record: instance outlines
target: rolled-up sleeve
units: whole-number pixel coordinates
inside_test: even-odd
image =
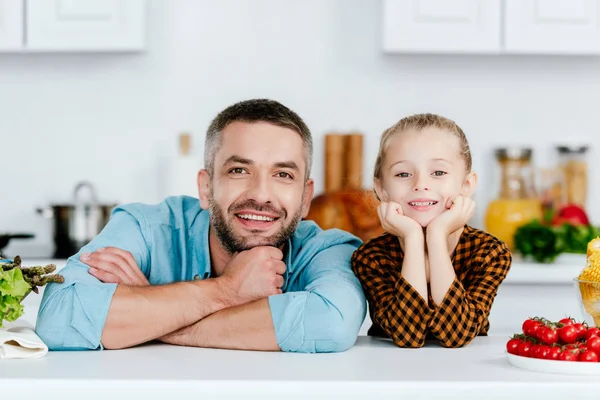
[[[89,267],[80,261],[80,254],[112,245],[130,252],[146,276],[148,272],[148,248],[145,242],[140,220],[119,207],[113,213],[109,222],[99,235],[68,260],[65,268],[59,272],[66,279],[63,284],[54,283],[48,284],[44,292],[37,318],[35,331],[51,350],[68,350],[103,349],[100,341],[112,298],[116,289],[117,284],[103,283],[88,273]]]
[[[352,254],[360,243],[350,243],[346,242],[329,247],[318,252],[303,269],[300,276],[300,283],[304,290],[286,293],[269,297],[269,302],[278,344],[282,351],[311,353],[318,352],[342,352],[353,346],[366,314],[366,302],[361,285],[351,269],[350,262]]]

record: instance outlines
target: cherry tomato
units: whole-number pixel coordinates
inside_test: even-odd
[[[525,320],[522,326],[523,333],[528,336],[536,337],[535,336],[535,331],[542,325],[541,322],[533,319],[528,319],[526,320]]]
[[[558,321],[558,322],[566,326],[571,325],[572,325],[576,322],[571,318],[564,318]]]
[[[578,356],[577,352],[568,349],[563,351],[562,352],[559,356],[559,360],[564,361],[576,361],[578,360]]]
[[[557,343],[559,339],[559,334],[557,330],[549,327],[543,327],[538,330],[538,338],[544,343],[548,345],[551,345]]]
[[[576,328],[577,338],[583,338],[587,330],[587,329],[583,324],[579,323],[576,323],[572,325]]]
[[[523,341],[519,344],[518,351],[518,355],[521,356],[526,357],[530,357],[530,352],[531,346],[530,342],[524,341]]]
[[[506,346],[507,350],[507,352],[514,355],[518,355],[519,344],[521,343],[521,340],[514,338],[508,341]]]
[[[554,346],[549,348],[549,351],[545,358],[551,360],[558,360],[560,355],[562,351],[560,347],[556,346]]]
[[[548,359],[548,355],[550,354],[551,348],[550,346],[542,345],[540,345],[537,352],[537,358],[542,359]]]
[[[584,335],[584,338],[587,340],[594,336],[600,336],[600,329],[599,329],[596,327],[592,327],[588,328]]]
[[[589,350],[585,351],[579,355],[579,361],[586,362],[599,362],[599,358],[597,353],[593,351]]]
[[[600,337],[596,336],[592,336],[587,340],[586,344],[588,349],[597,353],[598,354],[600,354]]]
[[[530,358],[541,358],[539,352],[541,345],[537,344],[533,344],[530,348],[529,355]]]
[[[559,334],[560,340],[561,340],[565,343],[569,344],[574,343],[577,339],[577,328],[573,325],[568,325],[559,329]]]

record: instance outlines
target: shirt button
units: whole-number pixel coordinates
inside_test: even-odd
[[[195,280],[199,280],[200,278],[198,274],[197,274],[192,278]]]

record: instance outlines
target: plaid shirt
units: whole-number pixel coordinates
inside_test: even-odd
[[[352,258],[352,268],[365,290],[373,326],[369,330],[368,335],[390,337],[399,347],[422,347],[427,339],[436,339],[444,347],[460,347],[468,343],[478,335],[486,335],[489,328],[488,317],[499,286],[510,269],[512,257],[508,248],[502,241],[487,233],[466,225],[451,259],[456,276],[441,304],[437,306],[429,294],[428,302],[402,277],[401,270],[404,255],[397,237],[387,233],[368,241],[355,251]]]

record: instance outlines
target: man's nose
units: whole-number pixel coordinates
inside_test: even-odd
[[[253,178],[248,189],[248,198],[253,200],[260,204],[268,203],[272,202],[272,194],[273,196],[271,181],[270,176],[263,174],[256,174]]]

